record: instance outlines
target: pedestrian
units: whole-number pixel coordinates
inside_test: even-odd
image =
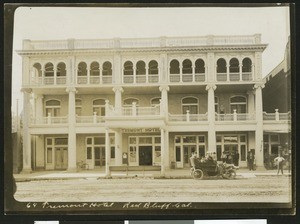
[[[285,160],[279,153],[278,157],[275,158],[274,161],[277,165],[277,176],[279,173],[280,170],[283,176],[283,163]]]
[[[225,151],[223,151],[221,157],[222,162],[225,163],[227,159],[227,155],[226,155]]]
[[[249,150],[248,155],[247,154],[248,167],[250,171],[253,170],[254,170],[254,163],[255,157],[253,152],[251,151],[253,150]]]
[[[212,155],[213,160],[216,161],[217,159],[216,152],[213,152]]]
[[[234,164],[235,166],[239,166],[239,154],[237,151],[234,155]]]

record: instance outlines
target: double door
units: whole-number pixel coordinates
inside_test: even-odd
[[[68,154],[67,147],[56,147],[55,150],[55,169],[67,169],[68,165]]]
[[[190,158],[195,151],[196,153],[196,145],[184,145],[183,148],[183,166],[186,167],[190,167]]]
[[[100,167],[105,166],[105,147],[101,146],[95,146],[94,149],[94,167]]]

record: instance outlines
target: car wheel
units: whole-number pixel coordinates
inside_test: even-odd
[[[196,169],[193,174],[194,179],[203,179],[204,175],[203,171],[199,169]]]

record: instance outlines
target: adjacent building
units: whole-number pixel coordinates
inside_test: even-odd
[[[23,171],[40,170],[76,170],[77,164],[82,161],[88,164],[90,169],[103,169],[109,176],[111,166],[137,166],[157,167],[163,173],[169,168],[181,169],[190,166],[188,161],[193,151],[200,157],[209,152],[215,152],[217,160],[221,160],[222,151],[226,151],[239,155],[238,160],[241,167],[247,167],[247,153],[250,149],[255,152],[257,166],[264,167],[264,135],[282,130],[289,130],[290,122],[289,111],[263,111],[263,101],[262,90],[266,84],[262,76],[262,53],[267,46],[261,43],[261,36],[256,34],[247,36],[162,37],[157,38],[125,39],[116,38],[112,39],[80,40],[75,39],[44,41],[23,40],[23,49],[17,52],[23,57],[23,84],[22,89],[24,96],[23,147]]]

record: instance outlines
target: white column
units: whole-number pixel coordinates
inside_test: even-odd
[[[255,112],[255,100],[254,95],[255,97],[253,90],[249,91],[247,91],[248,98],[247,102],[248,102],[247,106],[248,110],[247,108],[247,113],[251,115],[253,114],[254,116]]]
[[[212,82],[216,81],[216,65],[214,53],[208,53],[207,56],[207,60],[205,64],[205,76],[206,74],[205,80],[208,82]]]
[[[216,152],[216,142],[215,123],[215,109],[214,96],[214,92],[217,87],[213,84],[210,84],[206,86],[206,90],[208,91],[208,121],[209,125],[208,130],[208,150],[206,151],[212,152]]]
[[[121,115],[122,103],[122,94],[124,91],[122,87],[114,87],[113,90],[115,93],[115,110],[116,114]]]
[[[115,133],[115,165],[120,166],[122,165],[122,154],[123,150],[122,139],[122,132],[121,130],[117,130]]]
[[[265,86],[262,84],[255,84],[254,89],[255,87],[255,102],[256,118],[257,126],[256,124],[255,139],[255,149],[256,165],[259,167],[263,167],[263,113],[262,94],[262,88]]]
[[[30,115],[30,97],[31,89],[22,89],[23,95],[23,120],[23,166],[22,173],[27,173],[32,171],[31,164],[31,136],[29,131]]]
[[[162,127],[160,130],[161,130],[161,175],[164,176],[165,174],[165,151],[167,150],[165,144],[165,131]]]
[[[158,74],[160,78],[159,82],[162,83],[167,83],[169,79],[169,70],[167,54],[160,54],[160,62],[158,62],[159,74]]]
[[[239,80],[242,81],[242,64],[239,64],[239,78],[240,76]]]
[[[113,77],[113,83],[120,84],[122,83],[122,69],[121,58],[120,53],[116,52],[113,57],[113,63],[112,67]],[[116,38],[115,41],[115,47],[117,47],[118,48],[120,43],[119,39]]]
[[[106,177],[110,177],[111,173],[110,172],[109,165],[110,167],[110,143],[109,134],[109,130],[110,129],[106,128],[105,133],[105,173]]]
[[[54,80],[54,85],[58,84],[57,83],[57,71],[56,67],[53,68]],[[55,66],[55,65],[54,64],[54,66]]]
[[[254,61],[255,66],[254,69],[255,67],[254,77],[255,81],[258,81],[262,79],[262,65],[261,67],[262,61],[262,52],[255,52],[255,63]]]
[[[164,159],[163,163],[164,161],[165,170],[168,170],[170,167],[170,156],[169,156],[170,154],[169,149],[170,151],[169,144],[169,131],[167,130],[165,130],[165,143],[164,148],[165,146],[164,155]]]
[[[65,90],[69,93],[69,97],[68,116],[68,170],[69,172],[76,171],[76,158],[77,160],[76,155],[77,152],[76,147],[76,129],[75,127],[76,123],[75,104],[75,97],[76,89],[71,87],[72,88],[68,88]]]
[[[230,66],[228,65],[226,65],[226,69],[227,79],[226,81],[229,81],[230,79],[230,68],[229,70]]]
[[[160,109],[163,112],[164,116],[168,117],[168,96],[169,86],[165,85],[167,86],[160,86],[159,89],[161,92],[161,105],[162,105]]]

